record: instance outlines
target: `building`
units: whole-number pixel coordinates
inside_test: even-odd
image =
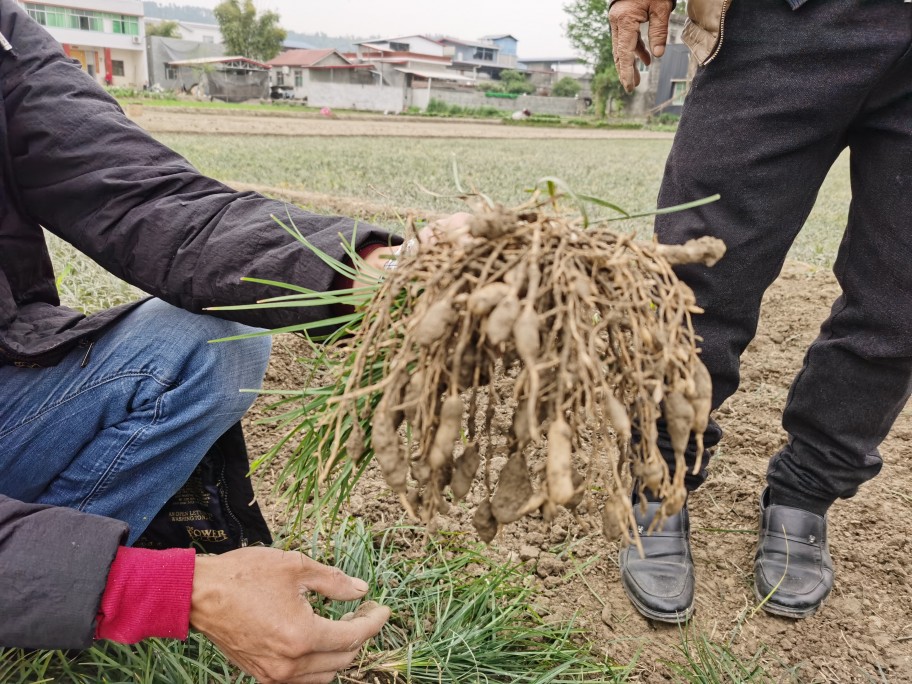
[[[591,70],[584,59],[577,57],[537,57],[520,59],[521,66],[527,73],[530,81],[541,91],[548,93],[561,80],[566,77],[572,78],[580,83],[582,87],[581,96],[589,98],[592,77]]]
[[[673,13],[670,18],[668,40],[665,53],[662,58],[653,58],[652,64],[648,66],[638,61],[641,79],[628,104],[625,108],[625,112],[635,116],[639,116],[663,113],[680,114],[695,66],[687,46],[682,43],[682,35],[686,20],[683,14]],[[648,38],[645,27],[643,31],[643,41],[648,45]]]
[[[195,22],[179,21],[178,28],[181,38],[185,40],[207,44],[221,44],[224,42],[220,28],[217,24],[208,24]]]
[[[427,86],[435,82],[439,84],[443,83],[458,84],[465,86],[474,85],[476,81],[474,75],[467,76],[454,69],[452,55],[454,50],[438,41],[421,36],[408,37],[407,42],[402,39],[387,41],[371,41],[357,44],[357,53],[351,56],[356,62],[373,64],[382,78],[382,84],[408,88]]]
[[[360,55],[363,52],[381,52],[419,55],[446,58],[452,57],[455,51],[452,47],[447,47],[439,40],[422,35],[412,35],[387,39],[371,40],[355,45]]]
[[[519,70],[519,64],[517,54],[517,40],[511,36],[497,36],[497,39],[466,40],[450,37],[441,37],[440,42],[444,47],[451,48],[452,54],[453,68],[462,72],[490,78],[498,78],[501,72],[506,69]]]
[[[269,79],[270,65],[241,56],[224,56],[173,61],[169,63],[168,67],[177,71],[180,80],[184,81],[188,78],[196,83],[189,89],[196,91],[199,96],[226,102],[243,102],[249,100],[260,100],[269,98]]]
[[[418,34],[387,39],[369,40],[356,45],[358,59],[391,63],[398,60],[397,69],[423,79],[426,72],[436,80],[464,84],[473,84],[481,80],[497,78],[504,69],[520,69],[517,54],[518,40],[510,34],[500,34],[476,40],[467,40],[451,37],[433,37]],[[443,68],[451,73],[448,77],[441,72]]]
[[[508,57],[516,57],[518,53],[518,39],[510,34],[495,34],[481,37],[481,41],[489,41],[495,44],[499,49],[499,54]]]
[[[172,20],[147,16],[144,20],[147,35],[150,32],[150,28],[159,24],[172,21],[177,25],[177,31],[179,38],[188,41],[210,44],[220,44],[224,43],[220,28],[217,24]]]
[[[101,84],[110,83],[116,86],[140,88],[148,82],[147,62],[145,52],[145,33],[143,19],[143,2],[139,0],[54,0],[44,3],[18,1],[32,18],[47,29],[62,46],[67,55],[79,62],[84,70]]]
[[[190,92],[201,82],[199,69],[180,68],[173,65],[177,63],[207,58],[219,58],[225,56],[223,43],[207,43],[177,38],[167,38],[159,36],[146,36],[149,84],[167,90]]]
[[[318,91],[333,85],[372,85],[376,83],[376,75],[374,66],[368,63],[356,64],[334,49],[300,49],[286,51],[267,63],[271,68],[270,82],[273,87],[280,87],[292,93],[295,99],[311,101]]]

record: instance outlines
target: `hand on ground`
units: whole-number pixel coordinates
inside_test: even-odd
[[[316,616],[308,600],[309,594],[314,593],[331,599],[351,601],[363,597],[369,587],[363,581],[349,577],[337,569],[325,566],[299,553],[259,547],[249,547],[218,556],[201,556],[197,558],[191,605],[191,625],[215,643],[233,663],[265,684],[291,683],[302,684],[332,683],[337,672],[349,667],[366,641],[377,634],[390,616],[389,609],[371,602],[363,604],[358,612],[338,622]]]
[[[630,93],[640,82],[640,75],[635,63],[635,58],[639,57],[646,65],[650,64],[652,56],[661,57],[664,53],[667,40],[669,20],[673,5],[672,0],[617,0],[611,7],[609,13],[614,59],[618,74],[623,87]],[[649,49],[644,45],[640,32],[640,24],[649,22]]]

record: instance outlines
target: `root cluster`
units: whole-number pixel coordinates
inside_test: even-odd
[[[474,525],[483,541],[491,541],[501,527],[533,513],[552,519],[560,506],[573,510],[592,492],[598,491],[605,534],[633,542],[631,487],[647,488],[664,500],[661,517],[676,513],[684,503],[685,452],[692,435],[699,453],[710,410],[711,390],[709,375],[700,360],[690,315],[699,313],[692,292],[676,278],[671,266],[687,263],[714,264],[725,251],[720,241],[706,238],[680,246],[664,246],[602,228],[588,228],[548,206],[536,205],[517,210],[485,209],[474,215],[469,236],[440,235],[389,273],[366,312],[364,324],[348,343],[351,359],[344,396],[327,418],[334,433],[334,450],[359,461],[372,451],[388,484],[412,516],[427,524],[469,493],[477,478],[484,483],[484,495],[474,513]],[[677,463],[673,478],[659,451],[656,422],[661,416],[667,424]],[[494,484],[490,464],[496,455],[507,459]]]

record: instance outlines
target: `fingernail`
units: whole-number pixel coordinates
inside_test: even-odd
[[[369,585],[364,581],[358,578],[352,578],[352,585],[356,590],[361,592],[365,592],[369,589]]]

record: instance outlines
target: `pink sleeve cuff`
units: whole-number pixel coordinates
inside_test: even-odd
[[[195,563],[195,551],[191,549],[179,549],[160,551],[124,547],[120,547],[110,571],[97,618],[96,638],[127,644],[136,643],[150,637],[186,639],[189,632],[190,607]]]
[[[333,282],[331,290],[347,290],[354,288],[354,283],[352,279],[348,278],[341,274],[337,273]],[[363,260],[376,251],[383,249],[391,250],[391,245],[384,243],[375,243],[366,246],[357,252]]]

